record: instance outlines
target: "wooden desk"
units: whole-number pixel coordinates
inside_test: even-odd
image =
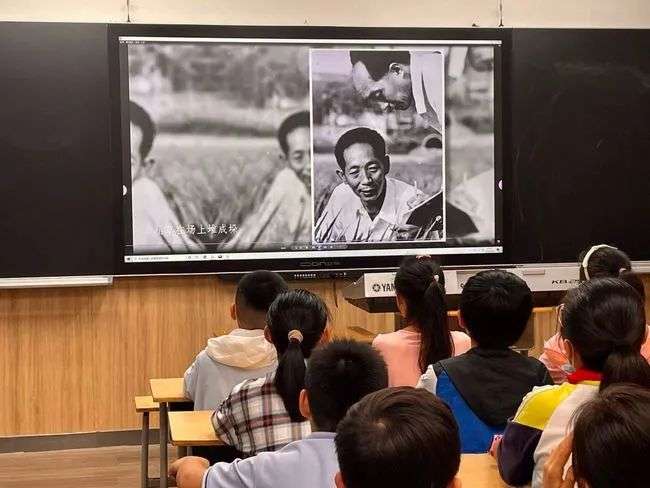
[[[188,401],[184,394],[184,382],[183,378],[169,378],[165,379],[150,379],[150,385],[153,401],[159,403],[159,418],[160,429],[159,433],[160,439],[160,488],[168,488],[168,478],[164,475],[168,472],[167,453],[167,445],[169,436],[168,413],[168,403],[174,403]]]
[[[509,486],[504,483],[499,474],[496,461],[493,457],[488,454],[463,454],[461,457],[461,463],[459,473],[459,477],[463,487],[480,488],[506,488]]]
[[[155,411],[159,411],[159,404],[156,402],[154,402],[152,396],[137,396],[134,398],[136,410],[137,413],[143,413]]]
[[[213,411],[207,410],[205,411],[169,412],[169,423],[172,445],[189,447],[194,446],[208,446],[223,445],[223,442],[216,436],[211,419]]]
[[[163,379],[150,379],[150,385],[153,401],[156,402],[173,403],[191,401],[185,397],[184,390],[184,382],[183,378],[165,378]]]

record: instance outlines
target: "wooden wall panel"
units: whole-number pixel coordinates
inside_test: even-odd
[[[133,410],[133,396],[148,393],[148,378],[180,376],[210,335],[226,333],[234,326],[228,314],[235,284],[221,282],[210,276],[178,277],[120,278],[109,288],[0,290],[0,436],[112,430],[139,428],[139,419]],[[330,308],[336,335],[345,335],[346,326],[360,325],[375,332],[393,330],[393,316],[389,314],[370,315],[349,305],[342,297],[343,281],[297,283],[291,286],[308,288],[322,296]],[[533,354],[541,353],[541,344],[556,331],[555,313],[545,312],[534,317],[536,344]],[[646,285],[650,290],[650,280],[646,279]]]
[[[118,278],[111,288],[0,290],[0,398],[0,435],[14,435],[111,430],[137,428],[140,421],[133,411],[132,396],[148,393],[148,378],[180,376],[211,335],[227,333],[234,325],[229,315],[235,284],[218,281],[211,276]],[[344,282],[310,282],[292,285],[306,287],[322,296],[330,308],[337,335],[345,335],[346,325],[363,325],[376,332],[392,330],[393,315],[385,314],[370,316],[346,303],[341,294]]]

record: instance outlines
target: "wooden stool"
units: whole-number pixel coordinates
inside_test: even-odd
[[[150,480],[148,474],[149,450],[149,442],[150,412],[155,412],[159,410],[159,404],[153,401],[152,396],[135,396],[135,402],[136,412],[142,414],[142,426],[141,449],[141,488],[148,488],[151,486],[158,486],[157,480]],[[150,481],[155,481],[151,485]]]

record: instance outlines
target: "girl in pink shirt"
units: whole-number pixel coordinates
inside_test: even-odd
[[[404,329],[391,333],[378,335],[373,342],[373,346],[381,353],[388,366],[389,386],[416,386],[421,376],[429,365],[452,356],[462,354],[471,348],[470,337],[461,332],[449,331],[447,319],[447,310],[445,302],[444,275],[440,266],[429,257],[407,257],[402,263],[395,277],[395,286],[397,306],[407,325]]]
[[[628,256],[622,251],[612,246],[601,244],[592,247],[580,253],[579,260],[581,264],[580,271],[580,280],[585,281],[591,279],[608,277],[621,279],[633,287],[641,296],[645,303],[645,291],[643,283],[639,276],[631,270],[631,262]],[[558,332],[544,343],[544,351],[539,359],[547,368],[556,384],[564,383],[567,379],[567,375],[572,371],[566,369],[570,366],[570,359],[567,355],[563,340]],[[647,326],[645,341],[641,349],[641,354],[650,362],[650,328]]]

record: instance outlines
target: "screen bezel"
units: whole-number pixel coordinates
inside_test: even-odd
[[[415,40],[487,40],[501,41],[501,46],[495,48],[495,102],[494,106],[495,140],[495,176],[500,174],[504,184],[500,197],[495,200],[495,213],[502,215],[501,221],[497,220],[497,225],[502,227],[503,253],[477,254],[454,254],[435,256],[443,265],[464,266],[488,265],[509,262],[509,210],[503,203],[511,200],[509,184],[512,180],[510,173],[507,124],[504,118],[509,112],[506,106],[508,99],[507,77],[511,47],[511,31],[502,29],[414,28],[293,27],[246,26],[167,25],[111,24],[108,30],[108,46],[111,110],[111,159],[114,171],[115,210],[114,224],[117,229],[115,236],[116,275],[177,274],[235,272],[242,272],[258,269],[269,269],[288,272],[314,270],[362,270],[391,269],[397,267],[403,256],[382,256],[310,258],[297,253],[295,258],[240,260],[213,260],[207,261],[127,263],[124,259],[125,240],[122,189],[123,147],[122,106],[119,43],[119,36],[229,38],[339,39],[343,40],[366,39]]]

